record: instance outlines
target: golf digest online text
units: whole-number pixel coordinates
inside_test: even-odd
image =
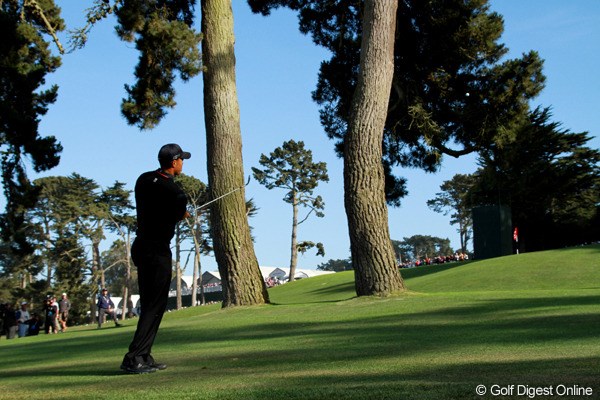
[[[577,385],[565,385],[561,384],[557,385],[542,386],[516,385],[495,385],[478,385],[475,390],[476,394],[480,396],[488,395],[495,396],[522,396],[531,399],[538,397],[554,396],[563,397],[581,396],[583,397],[595,395],[592,387],[584,387]]]

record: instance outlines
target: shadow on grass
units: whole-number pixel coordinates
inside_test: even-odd
[[[504,386],[520,384],[534,386],[578,385],[584,387],[592,387],[597,395],[597,377],[592,372],[598,365],[598,360],[591,357],[578,357],[574,358],[558,358],[550,360],[542,360],[503,362],[460,362],[452,365],[432,366],[423,370],[399,369],[383,373],[363,371],[354,372],[350,371],[337,375],[321,374],[317,371],[304,376],[292,376],[277,384],[270,382],[256,382],[249,388],[244,391],[221,391],[217,398],[230,399],[242,398],[265,399],[399,399],[407,400],[418,399],[471,399],[482,398],[475,393],[476,386],[483,384],[488,388],[492,385],[500,385]],[[523,371],[534,372],[522,376]],[[193,378],[194,374],[190,372],[189,377]],[[209,395],[202,398],[213,398]]]
[[[573,340],[597,337],[597,333],[600,329],[600,313],[581,313],[570,315],[567,308],[600,304],[600,295],[513,299],[495,299],[448,307],[440,306],[432,310],[399,313],[394,309],[384,311],[382,315],[374,315],[369,311],[363,315],[353,315],[345,320],[344,315],[322,321],[312,321],[313,315],[301,315],[288,321],[277,322],[271,319],[230,327],[207,327],[199,330],[194,324],[184,327],[172,326],[161,329],[158,336],[169,343],[194,344],[217,344],[223,342],[276,340],[311,341],[315,343],[315,351],[319,346],[330,347],[339,352],[341,359],[351,357],[354,352],[361,357],[367,352],[377,356],[387,355],[387,345],[402,347],[405,354],[423,350],[443,350],[476,344],[526,344],[541,340]],[[26,339],[10,347],[11,357],[26,363],[35,363],[42,359],[44,352],[50,349],[56,352],[54,357],[90,360],[109,349],[120,348],[125,352],[133,333],[133,328],[104,335],[76,336],[56,342],[44,341],[33,342]],[[563,310],[555,315],[535,315],[538,309]]]
[[[575,296],[484,300],[454,303],[450,306],[425,304],[423,311],[397,302],[398,306],[385,307],[386,303],[373,303],[366,307],[343,307],[342,312],[353,312],[348,316],[336,314],[337,306],[290,308],[284,312],[267,313],[269,307],[247,310],[253,317],[245,319],[226,314],[210,321],[214,326],[201,326],[191,323],[161,329],[156,349],[162,361],[171,364],[170,370],[150,374],[152,378],[123,378],[123,382],[134,379],[146,384],[136,386],[137,394],[157,394],[164,390],[186,395],[188,387],[204,391],[202,398],[292,398],[366,399],[373,398],[433,399],[438,398],[472,398],[476,384],[567,384],[590,385],[596,382],[600,361],[598,354],[577,352],[571,357],[565,356],[571,349],[588,348],[600,330],[600,315],[597,308],[590,312],[600,301],[600,294]],[[102,378],[123,375],[118,367],[133,333],[133,329],[109,331],[102,335],[79,335],[57,341],[22,342],[10,347],[10,358],[0,368],[2,378],[22,378],[25,368],[29,376],[49,377],[44,383],[49,390],[69,389],[75,392],[92,387],[107,388]],[[44,360],[60,358],[74,363],[58,370],[46,368]],[[107,353],[119,355],[107,365]],[[332,314],[324,317],[315,314],[318,309]],[[120,392],[115,391],[112,398],[119,398]]]

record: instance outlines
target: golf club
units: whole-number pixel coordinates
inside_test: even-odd
[[[201,209],[211,204],[212,203],[217,201],[241,189],[249,184],[251,179],[251,175],[250,177],[249,175],[247,181],[245,185],[232,190],[200,206],[198,209]]]

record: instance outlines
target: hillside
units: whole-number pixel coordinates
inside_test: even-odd
[[[270,290],[273,305],[222,310],[217,306],[191,308],[166,314],[152,354],[170,367],[166,370],[142,376],[124,375],[118,368],[134,330],[135,320],[124,321],[125,328],[74,327],[68,333],[0,341],[0,399],[58,398],[63,399],[349,399],[452,399],[481,398],[474,393],[479,384],[489,391],[493,385],[523,384],[533,387],[566,385],[591,388],[593,395],[585,398],[598,398],[600,307],[600,245],[581,248],[520,255],[478,262],[403,270],[409,292],[386,298],[355,298],[351,273],[332,274],[291,283]]]
[[[428,266],[400,270],[409,292],[430,293],[475,291],[491,291],[581,289],[600,289],[600,245],[589,246],[514,255],[479,261]],[[270,293],[272,302],[284,304],[305,303],[346,300],[355,296],[352,270],[340,273],[304,280],[271,289]]]

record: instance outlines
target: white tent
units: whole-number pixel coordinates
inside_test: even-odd
[[[335,273],[334,271],[324,271],[316,270],[300,269],[296,269],[294,279],[303,279],[323,275]],[[288,276],[284,277],[287,281]]]
[[[181,277],[181,285],[182,293],[185,294],[190,294],[188,293],[192,290],[193,280],[193,276],[186,275]],[[176,291],[177,285],[177,279],[173,278],[170,284],[170,286],[169,290],[172,291]]]
[[[121,311],[118,306],[122,301],[122,297],[112,297],[111,295],[111,299],[117,309],[114,311],[118,314],[116,315],[120,315],[121,314],[120,310]]]
[[[140,296],[138,294],[135,294],[131,295],[131,301],[133,306],[132,310],[131,310],[133,314],[138,315],[139,307],[139,300]],[[121,315],[124,300],[122,299],[118,302],[117,309],[117,314]],[[128,307],[126,311],[130,311],[128,309]],[[116,301],[115,304],[117,304]]]
[[[273,278],[282,279],[285,277],[286,273],[284,270],[278,267],[260,266],[260,270],[263,277],[266,281],[269,277]]]

